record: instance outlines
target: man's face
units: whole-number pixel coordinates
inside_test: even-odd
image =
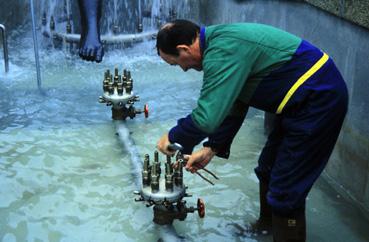
[[[187,48],[178,48],[179,54],[178,56],[174,55],[167,54],[159,50],[159,53],[162,59],[166,62],[171,65],[179,65],[185,72],[190,69],[194,69],[198,71],[202,71],[202,64],[201,59],[197,58],[196,57],[191,51],[191,49]]]

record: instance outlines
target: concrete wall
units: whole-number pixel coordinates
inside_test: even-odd
[[[304,0],[307,2],[322,9],[347,20],[369,29],[369,0],[324,0],[326,1],[318,0]]]
[[[24,0],[15,0],[11,1],[1,0],[0,7],[0,24],[4,24],[8,31],[12,31],[16,29],[17,27],[25,22],[25,20],[24,16],[29,12],[29,8],[28,5],[24,7]]]
[[[199,18],[200,22],[207,25],[212,24],[236,22],[256,22],[268,24],[278,27],[293,33],[309,41],[318,46],[330,55],[335,61],[342,73],[348,85],[350,98],[349,111],[333,155],[325,171],[326,178],[333,180],[335,188],[352,198],[368,215],[369,207],[369,88],[369,30],[352,23],[313,6],[303,1],[273,1],[231,0],[227,1],[221,0],[201,0],[199,4],[200,12]],[[365,7],[369,10],[369,2]]]
[[[6,29],[8,37],[9,39],[9,34],[16,30],[20,25],[24,24],[26,20],[24,17],[29,10],[28,6],[24,7],[24,1],[22,0],[18,0],[10,1],[0,0],[1,1],[0,6],[0,24],[4,25]],[[0,38],[1,58],[3,58],[2,41],[2,36],[0,36]],[[0,68],[4,68],[2,66],[2,62],[0,62],[1,67]]]

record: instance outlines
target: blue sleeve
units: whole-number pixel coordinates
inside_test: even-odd
[[[216,156],[223,158],[228,159],[230,154],[230,148],[234,138],[242,125],[246,115],[248,108],[238,115],[228,115],[222,123],[217,129],[217,130],[208,137],[208,141],[204,142],[203,147],[210,147],[217,152]]]
[[[237,101],[233,108],[231,113],[227,116],[220,126],[211,135],[199,129],[193,121],[191,115],[189,115],[185,118],[179,119],[177,125],[169,131],[169,140],[172,144],[175,142],[181,144],[184,148],[182,152],[185,154],[191,154],[194,147],[207,137],[210,138],[204,144],[205,147],[209,147],[214,148],[217,152],[217,156],[224,158],[228,158],[230,153],[230,147],[232,143],[235,136],[239,130],[247,113],[248,107],[242,106]]]
[[[194,147],[209,135],[202,131],[195,125],[190,114],[186,117],[178,120],[177,125],[170,130],[168,136],[170,142],[172,143],[176,142],[182,145],[184,149],[182,151],[183,154],[191,154],[193,150]]]

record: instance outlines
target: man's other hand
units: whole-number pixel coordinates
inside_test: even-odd
[[[205,167],[211,160],[216,154],[210,147],[204,147],[199,150],[195,152],[190,155],[184,155],[184,159],[188,162],[187,163],[185,167],[186,170],[192,172],[190,173],[195,173],[196,171]]]

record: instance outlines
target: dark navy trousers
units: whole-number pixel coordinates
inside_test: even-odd
[[[305,200],[313,184],[321,173],[326,165],[334,147],[341,129],[348,105],[348,95],[346,85],[341,75],[330,58],[321,69],[306,81],[292,97],[289,101],[286,111],[277,115],[273,131],[269,135],[266,145],[263,149],[258,162],[258,167],[254,169],[260,180],[269,184],[269,190],[267,196],[268,203],[272,206],[274,213],[281,215],[288,215],[305,207]]]

